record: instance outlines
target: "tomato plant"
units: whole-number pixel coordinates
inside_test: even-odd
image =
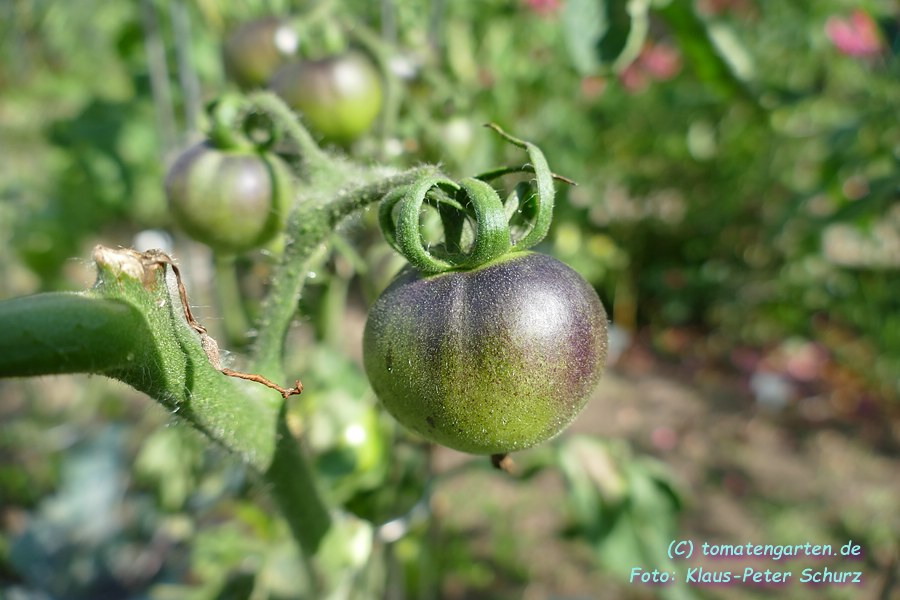
[[[303,115],[304,119],[314,131],[331,141],[348,144],[370,130],[383,105],[383,86],[379,72],[366,55],[358,51],[350,51],[316,60],[307,60],[288,64],[278,70],[272,77],[270,87],[292,107]]]
[[[0,171],[0,240],[15,251],[0,266],[3,296],[79,286],[75,256],[90,242],[138,249],[95,252],[98,280],[89,290],[0,301],[0,377],[84,371],[122,380],[163,405],[154,412],[100,379],[3,383],[0,492],[15,517],[0,533],[0,571],[13,596],[148,597],[515,597],[530,593],[628,596],[630,564],[667,569],[661,549],[723,492],[737,492],[748,511],[779,475],[746,468],[753,434],[723,461],[745,419],[786,441],[800,429],[829,433],[827,447],[861,460],[866,441],[890,450],[891,414],[881,406],[881,389],[896,397],[900,313],[889,273],[898,266],[897,226],[897,5],[883,0],[852,11],[834,0],[804,7],[751,0],[624,2],[587,0],[466,3],[261,1],[85,3],[18,2],[0,18],[0,104],[12,146]],[[517,477],[488,472],[485,456],[469,460],[436,444],[476,453],[513,452],[554,436],[582,407],[603,367],[605,315],[589,285],[560,263],[533,250],[550,253],[584,276],[616,314],[610,353],[635,343],[577,428],[626,438],[676,464],[691,457],[696,510],[677,520],[678,492],[654,465],[621,445],[571,435],[515,455]],[[203,126],[201,103],[222,93],[222,59],[232,87],[262,88],[305,73],[294,112],[265,91],[245,95],[241,116],[277,121],[281,134],[262,143],[236,122],[213,125],[209,141],[186,153],[169,181],[189,207],[167,210],[160,161]],[[864,539],[875,586],[888,581],[895,551],[890,534],[891,494],[880,493],[892,463],[883,461],[860,496],[885,502],[822,504],[827,519],[803,519],[810,537]],[[547,242],[548,177],[541,162],[478,134],[476,125],[494,119],[541,143],[554,168],[580,182],[561,195]],[[381,98],[356,97],[347,118],[336,77],[313,68],[337,61],[348,44],[358,46]],[[745,512],[769,536],[810,496],[840,498],[841,476],[824,487],[800,486],[763,519]],[[401,260],[371,228],[377,211],[389,241],[412,262],[376,302]],[[159,231],[169,225],[190,231],[218,251],[208,266],[195,240]],[[270,389],[229,378],[234,367],[253,380],[302,387]],[[270,12],[279,16],[222,33],[224,26]],[[564,529],[568,539],[548,554],[545,536]],[[661,381],[653,371],[657,351],[671,357]],[[194,428],[236,458],[205,450]],[[248,182],[264,191],[249,200],[235,192]],[[171,243],[172,258],[139,250]],[[458,177],[506,164],[514,166],[468,180]],[[373,303],[362,357],[363,309]],[[578,589],[556,568],[576,566]],[[545,487],[548,466],[563,472]],[[607,420],[616,405],[636,408]],[[321,106],[302,105],[320,89]],[[234,256],[260,242],[268,250]]]

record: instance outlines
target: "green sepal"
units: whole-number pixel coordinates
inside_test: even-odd
[[[536,145],[510,135],[494,124],[488,124],[488,126],[510,143],[525,150],[530,163],[514,169],[504,168],[488,172],[477,176],[478,180],[489,181],[500,176],[515,172],[534,172],[535,178],[533,183],[534,193],[523,201],[520,188],[516,190],[515,194],[519,201],[518,211],[527,219],[531,220],[531,226],[521,238],[513,241],[512,251],[525,250],[534,246],[545,238],[552,222],[555,196],[555,189],[552,172],[543,153]]]
[[[461,181],[460,185],[466,196],[467,204],[475,213],[475,236],[472,247],[466,258],[459,266],[463,268],[474,268],[485,264],[500,257],[509,251],[511,247],[510,234],[503,204],[497,193],[489,184],[474,178],[468,178]]]
[[[511,242],[504,206],[497,193],[489,184],[474,178],[465,179],[458,183],[439,175],[428,175],[413,184],[390,191],[382,201],[379,212],[379,220],[386,240],[415,267],[422,272],[430,274],[456,269],[472,269],[499,258],[510,250]],[[420,215],[423,204],[431,205],[438,210],[445,230],[445,245],[430,252],[423,244],[420,231]],[[462,248],[461,239],[466,219],[472,224],[473,240],[467,251]]]
[[[232,93],[221,96],[209,105],[207,110],[210,118],[210,125],[208,135],[210,141],[215,148],[225,151],[235,151],[265,153],[271,151],[282,138],[283,132],[275,117],[259,107],[257,103],[239,94]]]

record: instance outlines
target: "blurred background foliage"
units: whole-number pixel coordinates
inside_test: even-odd
[[[394,114],[347,152],[400,166],[438,160],[453,175],[466,175],[521,158],[479,127],[489,120],[541,146],[555,171],[579,182],[561,189],[555,224],[544,249],[571,264],[595,285],[614,319],[616,346],[642,345],[693,374],[700,366],[721,369],[745,384],[750,398],[772,410],[791,410],[802,397],[824,398],[830,420],[896,419],[900,394],[900,168],[899,8],[894,0],[795,2],[744,0],[492,0],[475,3],[415,0],[325,3],[337,21],[375,32],[399,87]],[[222,40],[241,23],[271,15],[293,17],[301,33],[300,51],[314,55],[330,36],[303,19],[322,10],[300,0],[143,0],[134,2],[9,0],[0,4],[0,247],[0,293],[4,298],[42,290],[81,289],[89,278],[83,263],[92,245],[160,245],[172,248],[190,273],[192,299],[212,315],[230,314],[211,286],[207,251],[181,236],[167,209],[162,184],[167,164],[204,126],[202,106],[229,88],[221,58]],[[104,381],[71,378],[62,383],[3,384],[0,497],[5,532],[0,539],[0,580],[18,598],[294,598],[296,552],[245,471],[155,410],[146,414],[130,392]],[[304,427],[330,497],[381,527],[365,581],[383,580],[387,597],[425,597],[433,582],[450,576],[453,590],[489,589],[498,572],[513,590],[524,575],[498,535],[487,574],[453,538],[424,517],[435,482],[478,467],[455,467],[433,479],[429,451],[397,430],[377,409],[352,349],[341,346],[341,332],[398,266],[365,217],[338,240],[302,306],[320,349],[294,357],[309,391],[292,407],[298,432]],[[653,565],[684,498],[663,467],[634,459],[624,447],[573,437],[523,458],[526,480],[549,464],[560,465],[569,493],[571,532],[593,545],[610,572],[626,572],[634,561]],[[247,310],[252,313],[268,272],[267,252],[237,261]],[[649,532],[641,533],[644,512],[655,515]],[[602,477],[589,464],[610,466]]]

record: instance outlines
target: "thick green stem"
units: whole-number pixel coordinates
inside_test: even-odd
[[[293,535],[300,545],[307,557],[313,557],[331,525],[331,517],[318,492],[313,474],[303,453],[288,428],[283,413],[278,421],[278,441],[274,457],[265,477],[270,485],[270,492],[275,499],[287,521]]]
[[[1,301],[0,304],[0,377],[29,376],[70,373],[105,373],[126,367],[136,356],[142,336],[133,333],[146,329],[146,324],[141,314],[131,305],[122,301],[93,298],[73,293],[46,293]]]
[[[98,263],[101,281],[95,289],[83,294],[50,293],[0,302],[0,376],[5,377],[68,373],[95,373],[116,378],[144,392],[261,471],[267,470],[275,451],[276,409],[273,403],[248,394],[246,386],[224,376],[212,366],[195,333],[187,326],[179,309],[171,304],[163,275],[147,290],[141,281]]]
[[[344,218],[378,201],[389,191],[397,187],[409,184],[426,174],[435,173],[435,168],[429,166],[410,170],[371,182],[349,191],[333,190],[333,201],[325,203],[303,203],[294,211],[288,223],[287,234],[289,238],[281,263],[272,279],[272,287],[264,304],[261,318],[256,328],[260,332],[254,347],[252,367],[272,378],[282,376],[283,343],[290,324],[293,319],[311,261],[324,246],[328,238]]]
[[[219,356],[210,337],[205,339],[188,326],[179,297],[169,289],[165,270],[159,263],[143,262],[139,253],[98,248],[94,251],[98,270],[97,286],[85,293],[51,293],[0,301],[0,377],[27,376],[60,373],[99,373],[118,379],[145,393],[238,456],[265,477],[306,557],[313,557],[330,525],[328,510],[315,485],[311,470],[284,420],[282,399],[274,392],[252,383],[227,377],[213,363]]]

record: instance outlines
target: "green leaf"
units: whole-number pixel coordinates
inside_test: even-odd
[[[583,75],[593,74],[609,69],[622,70],[635,59],[644,44],[648,29],[649,0],[568,0],[563,11],[563,25],[570,57],[576,69]]]
[[[708,24],[699,17],[694,10],[690,2],[674,1],[658,9],[658,13],[668,25],[688,63],[696,75],[717,93],[726,97],[742,97],[757,106],[757,100],[747,86],[754,74],[754,67],[752,58],[731,29],[723,23]]]
[[[568,503],[578,529],[592,545],[600,561],[611,571],[628,580],[632,567],[640,565],[647,569],[669,570],[670,566],[666,554],[667,542],[675,535],[678,513],[684,503],[676,482],[665,465],[653,459],[633,456],[627,443],[603,440],[588,436],[573,436],[560,444],[557,460],[566,482]],[[667,598],[693,598],[690,592],[670,585],[661,595]]]

